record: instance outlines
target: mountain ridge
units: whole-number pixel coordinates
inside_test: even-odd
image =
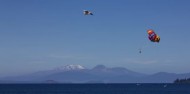
[[[129,70],[129,69],[122,67],[114,67],[110,68],[103,65],[98,65],[91,69],[88,69],[80,65],[65,65],[67,66],[60,67],[56,69],[43,71],[36,72],[31,74],[23,75],[19,76],[9,77],[0,78],[1,82],[0,83],[7,82],[5,83],[11,82],[9,83],[17,82],[24,83],[28,82],[32,83],[44,83],[48,82],[65,83],[69,82],[70,83],[91,83],[95,82],[104,83],[171,83],[176,79],[186,77],[190,77],[190,73],[178,74],[174,73],[160,72],[154,74],[150,74],[150,75],[137,72]]]

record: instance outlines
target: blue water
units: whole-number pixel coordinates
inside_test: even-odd
[[[0,84],[0,94],[190,94],[190,84]]]

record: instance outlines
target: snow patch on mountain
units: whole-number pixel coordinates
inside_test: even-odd
[[[68,71],[77,70],[81,70],[85,69],[83,66],[79,65],[65,65],[67,66],[62,66],[54,69],[57,71]]]

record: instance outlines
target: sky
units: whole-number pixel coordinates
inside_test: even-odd
[[[71,64],[78,64],[88,68],[92,68],[95,66],[100,64],[109,67],[124,67],[133,71],[150,74],[158,72],[185,73],[189,73],[190,59],[189,60],[190,52],[190,44],[189,40],[190,30],[190,1],[188,0],[108,0],[33,0],[0,0],[0,73],[0,77],[7,76],[19,75],[44,70],[54,69],[54,68]],[[149,29],[153,29],[161,38],[160,43],[154,43],[149,41],[147,31]],[[95,15],[91,16],[87,16],[83,15],[83,10],[90,10]],[[139,49],[142,49],[142,54],[139,53]]]

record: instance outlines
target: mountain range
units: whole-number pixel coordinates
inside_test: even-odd
[[[190,77],[190,73],[179,74],[173,73],[161,72],[153,74],[150,74],[150,75],[132,71],[127,69],[123,67],[117,67],[109,68],[103,65],[98,65],[91,69],[88,69],[80,65],[65,65],[67,66],[60,67],[50,70],[45,71],[41,71],[29,74],[18,76],[10,77],[6,77],[0,78],[0,83],[173,83],[174,80],[178,78],[188,78]]]

